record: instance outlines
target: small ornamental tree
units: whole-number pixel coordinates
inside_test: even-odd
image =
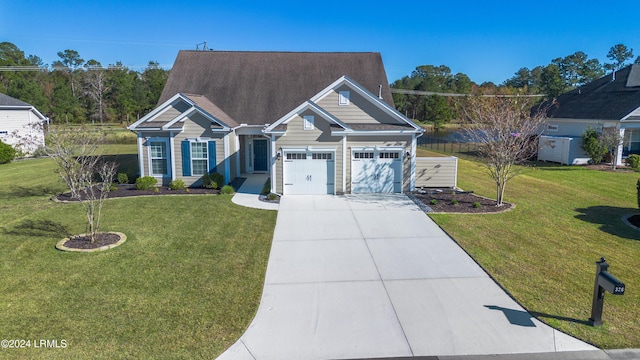
[[[589,157],[594,164],[600,163],[607,151],[602,145],[598,138],[598,134],[596,130],[589,126],[582,136],[582,147]]]
[[[46,152],[58,165],[58,173],[69,189],[72,198],[78,200],[85,211],[87,219],[87,226],[91,243],[95,242],[99,230],[103,203],[109,193],[116,171],[116,164],[111,162],[103,162],[101,157],[98,153],[98,148],[103,139],[97,132],[93,132],[86,128],[59,128],[50,130]]]
[[[637,182],[637,201],[639,209],[640,209],[640,178]]]
[[[468,98],[463,110],[463,135],[467,141],[476,143],[479,157],[483,160],[489,175],[496,184],[496,196],[497,206],[502,206],[506,185],[519,172],[514,166],[525,162],[536,154],[539,137],[542,132],[546,110],[538,107],[536,111],[530,111],[533,104],[529,98],[513,97],[483,97],[477,96]]]

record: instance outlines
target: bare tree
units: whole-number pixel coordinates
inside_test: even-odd
[[[102,141],[100,135],[85,128],[58,128],[50,130],[48,137],[48,144],[46,148],[47,153],[58,165],[58,172],[70,191],[72,198],[79,201],[86,213],[88,231],[92,244],[96,239],[100,225],[102,207],[110,189],[116,170],[116,163],[102,162],[102,158],[98,153],[98,148]]]
[[[619,130],[615,127],[603,127],[600,135],[598,140],[600,141],[602,145],[607,151],[611,160],[612,169],[615,170],[617,163],[617,155],[619,146],[622,144],[623,138],[620,134]]]
[[[506,184],[511,179],[519,173],[513,166],[524,162],[536,154],[538,145],[538,139],[542,132],[544,120],[546,113],[543,108],[538,108],[535,112],[531,110],[533,104],[531,98],[517,97],[469,97],[463,109],[464,120],[463,133],[466,140],[478,144],[478,155],[482,158],[490,176],[496,184],[497,199],[497,206],[502,206]]]

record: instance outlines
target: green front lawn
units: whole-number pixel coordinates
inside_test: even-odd
[[[430,216],[459,243],[508,291],[525,307],[547,323],[579,338],[604,348],[640,348],[640,232],[625,225],[621,219],[624,214],[638,213],[636,198],[636,183],[640,174],[631,172],[608,172],[591,170],[581,167],[538,164],[507,184],[505,201],[516,203],[516,209],[502,214],[480,215],[454,215],[436,214]],[[585,324],[590,316],[596,261],[605,256],[610,264],[610,272],[625,282],[627,290],[624,296],[605,295],[604,326],[595,328]],[[460,159],[459,164],[459,187],[495,199],[495,187],[480,164]]]
[[[16,162],[0,167],[0,339],[67,340],[65,349],[0,349],[0,357],[71,358],[214,358],[238,339],[253,318],[259,303],[277,212],[249,209],[232,204],[230,196],[179,196],[115,199],[105,202],[102,230],[124,232],[128,238],[125,244],[105,252],[85,254],[60,252],[54,249],[56,242],[67,235],[85,232],[84,213],[79,205],[52,203],[48,197],[65,189],[54,172],[55,167],[49,158]],[[128,160],[135,145],[113,145],[108,149]]]

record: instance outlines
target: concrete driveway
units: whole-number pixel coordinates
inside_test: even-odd
[[[284,196],[281,200],[262,298],[256,317],[239,341],[218,359],[338,359],[454,355],[510,354],[593,350],[597,349],[543,324],[526,312],[503,291],[483,270],[405,195],[349,195],[345,196]]]

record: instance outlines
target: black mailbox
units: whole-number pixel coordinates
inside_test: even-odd
[[[594,289],[591,317],[588,322],[593,326],[602,326],[602,316],[604,300],[604,293],[607,291],[615,295],[623,295],[625,291],[625,285],[618,279],[607,271],[609,266],[606,262],[606,260],[603,256],[600,261],[596,262],[597,268]]]
[[[599,273],[598,282],[599,286],[600,286],[610,293],[616,295],[623,295],[625,291],[625,285],[617,278],[606,271]]]

